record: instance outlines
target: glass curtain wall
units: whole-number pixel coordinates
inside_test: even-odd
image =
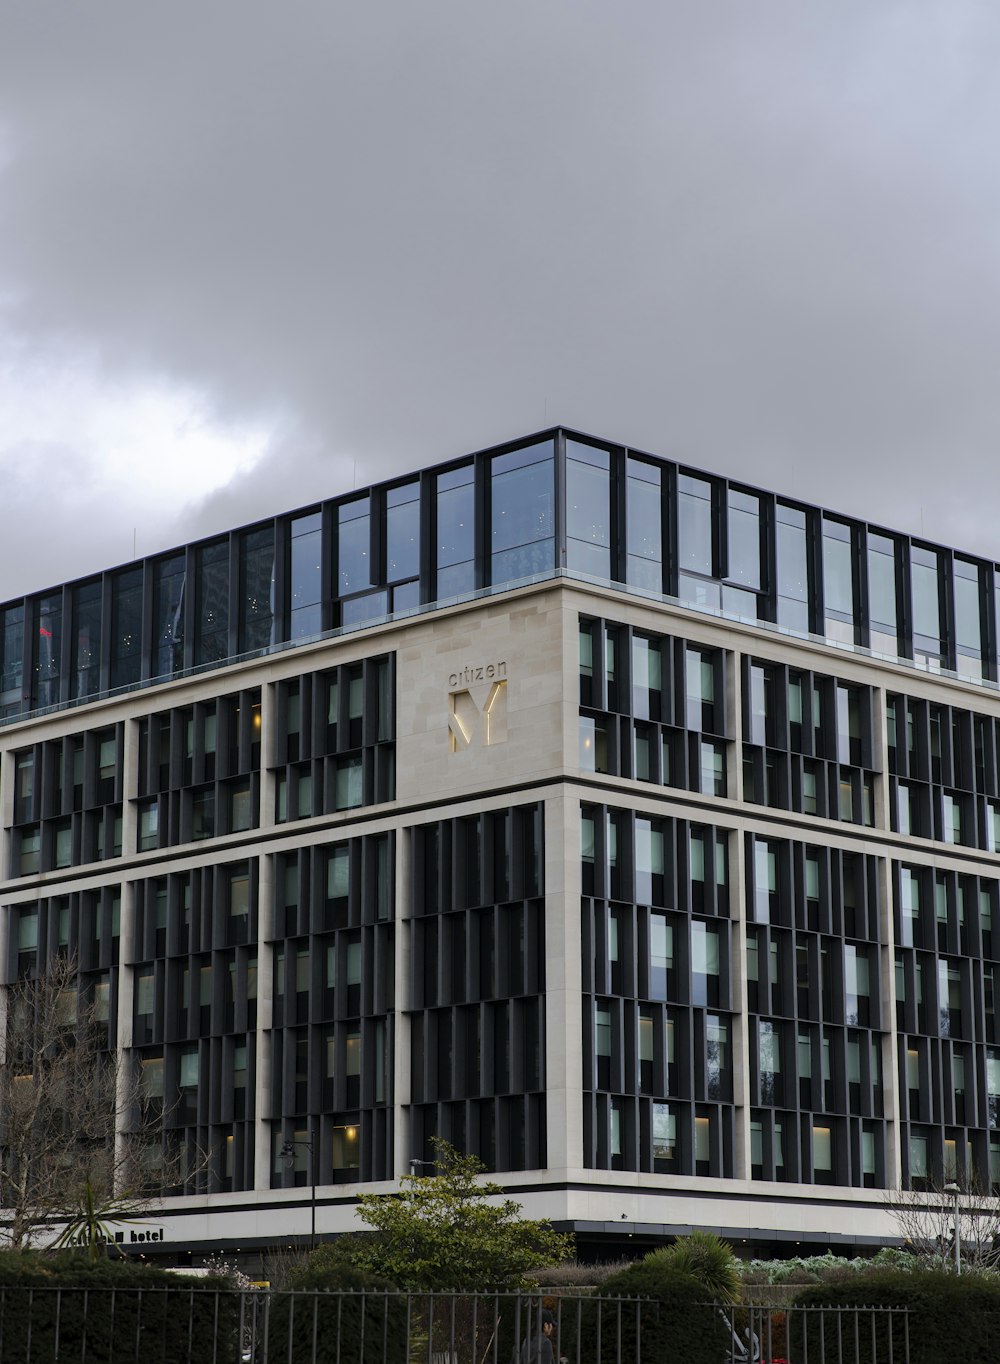
[[[627,547],[626,580],[632,586],[658,593],[665,591],[663,572],[662,500],[662,469],[645,461],[629,457],[626,462],[626,525]]]
[[[475,467],[470,464],[438,475],[436,482],[436,573],[435,598],[439,601],[472,592],[476,585],[475,562]]]
[[[32,707],[43,707],[55,705],[60,701],[60,688],[62,641],[62,593],[58,592],[42,598],[37,604],[37,633],[34,676],[32,690]]]
[[[758,613],[757,595],[763,585],[761,554],[761,533],[760,500],[757,496],[731,487],[728,492],[727,521],[727,581],[723,591],[723,607],[746,619],[756,620]]]
[[[939,556],[935,550],[912,544],[910,552],[912,617],[913,625],[913,658],[929,668],[937,668],[947,660],[942,658],[943,651],[941,625]]]
[[[223,661],[229,654],[229,541],[224,540],[198,548],[196,558],[196,627],[194,659],[196,665]]]
[[[716,574],[716,561],[712,489],[711,481],[686,474],[678,474],[678,548],[679,576],[678,595],[680,599],[697,607],[719,608],[721,604],[721,588],[718,582],[710,581]]]
[[[349,597],[371,587],[370,501],[367,496],[342,505],[338,508],[338,592],[341,597]]]
[[[553,443],[547,441],[494,457],[491,462],[491,583],[498,584],[551,572],[555,565],[555,524]]]
[[[778,502],[776,509],[777,620],[779,624],[789,629],[805,633],[810,629],[807,523],[805,510]]]
[[[956,669],[961,675],[980,680],[984,674],[983,664],[982,593],[980,569],[976,564],[955,557],[953,564],[953,581],[955,608],[955,627]]]
[[[398,611],[420,606],[420,482],[413,481],[400,487],[389,489],[386,494],[386,582],[392,586],[392,610]]]
[[[100,689],[102,599],[102,584],[99,579],[73,589],[73,605],[74,627],[72,639],[72,655],[70,679],[70,696],[74,699],[96,694]]]
[[[266,526],[244,533],[240,538],[239,652],[266,648],[274,640],[274,579],[275,551],[273,526]]]
[[[138,567],[118,574],[112,579],[111,591],[112,601],[112,628],[110,684],[112,688],[135,684],[141,679],[142,612],[143,570]]]
[[[822,534],[824,610],[824,633],[828,638],[852,644],[857,642],[855,623],[855,588],[854,563],[851,527],[841,522],[824,517]]]
[[[14,605],[0,613],[0,715],[7,717],[20,713],[23,703],[24,605]]]
[[[346,626],[355,625],[385,615],[387,610],[387,591],[370,591],[377,571],[372,556],[371,511],[371,499],[366,496],[342,505],[338,512],[338,585],[341,598],[341,623]]]
[[[612,497],[609,452],[569,440],[566,446],[566,511],[567,563],[569,568],[605,580],[612,578],[611,557],[611,541]]]
[[[314,637],[325,627],[363,625],[387,614],[550,573],[559,562],[557,531],[568,569],[656,594],[673,591],[688,605],[825,636],[977,679],[997,677],[996,640],[1000,625],[1000,594],[994,564],[890,535],[814,508],[796,505],[647,456],[591,445],[566,433],[564,471],[557,471],[553,438],[361,493],[148,561],[122,569],[2,607],[2,717],[55,705],[148,678],[171,676],[192,665],[221,664],[238,653]],[[565,476],[565,523],[555,504]]]
[[[170,676],[184,667],[184,614],[185,604],[186,558],[181,554],[156,562],[153,566],[153,608],[155,612],[153,636],[153,656],[151,672],[154,677]]]
[[[290,524],[289,638],[293,640],[309,638],[322,631],[322,514],[317,511],[293,519]]]
[[[898,558],[896,542],[888,537],[869,532],[867,558],[869,597],[869,629],[870,647],[875,651],[895,655],[899,647],[897,618],[898,580],[897,568]]]

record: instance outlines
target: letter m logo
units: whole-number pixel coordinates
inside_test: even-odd
[[[449,696],[449,739],[451,752],[456,752],[479,746],[490,746],[505,742],[507,738],[507,681],[501,680],[490,685],[452,692]]]

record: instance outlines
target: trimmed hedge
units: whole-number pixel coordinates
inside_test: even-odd
[[[597,1323],[597,1303],[584,1303],[582,1329],[587,1346],[583,1358],[599,1358],[616,1358],[620,1338],[622,1360],[642,1359],[643,1364],[676,1364],[677,1359],[689,1364],[722,1364],[732,1343],[724,1315],[706,1301],[705,1287],[691,1276],[663,1267],[647,1258],[608,1278],[599,1290],[601,1298],[626,1298],[647,1299],[639,1303],[624,1303],[622,1312],[609,1312],[607,1301],[601,1305],[601,1322]]]
[[[970,1274],[960,1276],[938,1270],[921,1270],[908,1272],[882,1271],[847,1281],[816,1285],[797,1296],[796,1306],[891,1307],[908,1309],[909,1364],[995,1364],[1000,1355],[1000,1281]],[[789,1314],[789,1341],[792,1358],[799,1358],[807,1346],[809,1359],[829,1358],[838,1333],[836,1314],[798,1313],[793,1308]],[[860,1316],[858,1364],[880,1364],[884,1359],[902,1357],[903,1322],[895,1321],[892,1356],[888,1349],[889,1324],[885,1316]]]
[[[291,1291],[271,1295],[267,1335],[268,1353],[275,1358],[311,1358],[314,1345],[316,1364],[403,1364],[407,1357],[407,1309],[405,1299],[390,1285],[349,1265],[334,1249],[319,1248],[304,1266],[293,1273]]]
[[[175,1364],[179,1359],[206,1364],[219,1356],[217,1342],[235,1341],[239,1317],[238,1296],[213,1290],[222,1286],[198,1277],[189,1279],[128,1261],[92,1260],[73,1252],[44,1256],[28,1253],[0,1252],[0,1359],[84,1359],[93,1364],[116,1358],[141,1358],[144,1364]]]
[[[373,1291],[296,1290],[271,1295],[267,1340],[269,1359],[314,1359],[319,1364],[404,1364],[407,1358],[407,1316],[405,1299],[398,1294]]]

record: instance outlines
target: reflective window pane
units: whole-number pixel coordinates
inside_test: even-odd
[[[419,494],[419,484],[415,480],[400,487],[389,489],[386,495],[386,539],[387,581],[391,583],[417,577],[420,569],[419,556],[420,509]]]
[[[307,516],[296,517],[289,528],[292,543],[291,588],[289,595],[289,611],[288,634],[289,640],[303,640],[322,631],[323,624],[322,599],[323,519],[319,511],[313,511]]]
[[[341,506],[338,510],[338,589],[340,595],[348,595],[363,590],[372,585],[371,572],[369,499],[365,497]]]
[[[439,476],[437,482],[436,514],[437,518],[436,538],[437,542],[436,560],[437,574],[436,596],[438,600],[472,591],[475,585],[475,505],[474,466],[468,465]]]
[[[871,648],[894,654],[898,648],[897,629],[897,552],[895,542],[887,537],[870,533],[868,540],[868,565]]]
[[[274,533],[272,525],[243,533],[240,538],[240,598],[239,647],[241,651],[265,648],[272,642],[274,574]]]
[[[393,612],[416,609],[420,604],[420,585],[418,579],[395,586],[392,590],[392,603],[391,608]]]
[[[633,713],[637,718],[658,720],[661,716],[662,690],[662,658],[660,641],[635,635],[632,642],[632,691]]]
[[[853,642],[853,630],[845,633],[836,629],[833,623],[854,624],[854,583],[851,529],[842,523],[824,518],[822,542],[823,546],[824,604],[827,623],[827,633],[836,638],[843,638],[848,642]]]
[[[627,529],[627,581],[631,585],[656,592],[663,591],[662,544],[662,510],[661,469],[641,460],[629,458],[627,462],[626,523]]]
[[[712,485],[706,480],[680,474],[678,478],[678,519],[679,561],[681,569],[712,576],[713,572],[713,549],[711,497]]]
[[[0,711],[4,716],[18,713],[22,707],[24,624],[24,609],[22,605],[8,607],[2,614],[0,641]]]
[[[439,601],[443,601],[451,597],[464,595],[473,591],[475,586],[475,563],[471,560],[466,562],[442,568],[438,570],[436,596]]]
[[[32,690],[32,704],[39,707],[53,705],[59,701],[59,687],[62,641],[62,593],[55,593],[40,600],[37,604],[38,633],[34,683]]]
[[[934,551],[914,545],[911,549],[911,578],[914,655],[940,656],[940,611],[938,554]]]
[[[195,664],[222,661],[228,656],[229,598],[229,542],[224,540],[197,550],[197,569]]]
[[[807,538],[806,515],[803,510],[778,503],[776,511],[777,616],[780,625],[807,633],[809,627],[809,605]]]
[[[335,789],[335,808],[339,810],[360,806],[363,800],[362,765],[360,758],[343,759],[337,767]]]
[[[552,443],[543,443],[493,458],[491,471],[492,521],[491,537],[492,555],[492,582],[496,584],[551,571],[554,565],[554,496]]]
[[[730,489],[728,497],[728,579],[746,589],[757,590],[761,584],[760,561],[760,513],[759,498],[735,489]]]
[[[100,688],[101,630],[102,616],[102,583],[98,580],[73,589],[73,622],[70,696],[74,698],[95,694]]]
[[[566,471],[567,561],[570,568],[604,579],[610,578],[611,564],[610,494],[610,453],[569,440],[567,444],[567,462]]]
[[[320,632],[322,628],[321,588],[322,538],[322,516],[317,512],[293,520],[290,525],[290,591],[289,638],[293,640],[307,638]]]
[[[981,676],[982,638],[980,578],[978,565],[955,558],[954,567],[955,631],[959,670],[966,675]]]
[[[112,581],[111,687],[133,684],[139,680],[141,667],[142,601],[143,572],[140,567],[116,575]]]
[[[156,562],[153,567],[153,601],[156,614],[154,618],[152,675],[159,677],[172,675],[183,667],[185,580],[185,556],[181,554]]]

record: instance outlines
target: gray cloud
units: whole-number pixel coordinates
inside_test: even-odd
[[[259,469],[193,508],[182,486],[154,532],[165,544],[560,421],[998,556],[991,506],[998,493],[999,185],[994,169],[1000,15],[974,0],[839,0],[818,5],[512,0],[492,8],[455,0],[355,5],[309,0],[278,6],[254,0],[144,7],[111,0],[93,7],[0,6],[0,293],[6,325],[23,347],[84,345],[109,375],[197,386],[221,422],[262,421],[276,432]],[[49,495],[62,505],[72,472]],[[7,450],[4,476],[26,453]]]

